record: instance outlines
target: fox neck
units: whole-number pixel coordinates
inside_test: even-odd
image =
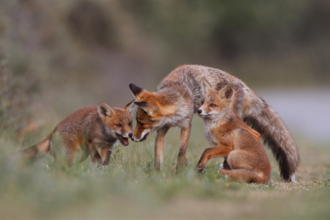
[[[177,93],[176,94],[166,93],[160,93],[159,95],[159,99],[161,108],[159,108],[162,114],[162,115],[159,126],[161,127],[166,125],[167,126],[173,127],[178,126],[182,128],[188,128],[190,125],[191,119],[194,113],[193,104],[191,100],[191,96],[190,96],[186,94],[181,95]]]

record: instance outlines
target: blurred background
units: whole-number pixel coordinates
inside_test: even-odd
[[[330,117],[330,0],[0,0],[0,219],[69,219],[133,218],[148,219],[197,219],[215,218],[262,219],[270,218],[299,219],[329,219],[330,190]],[[280,177],[277,163],[266,146],[272,166],[272,180],[267,184],[237,184],[217,174],[219,164],[224,159],[214,159],[209,162],[204,174],[196,178],[194,167],[203,151],[208,145],[204,137],[202,119],[194,116],[192,132],[187,153],[187,169],[181,175],[175,175],[180,129],[171,129],[166,138],[162,175],[153,174],[153,154],[155,134],[142,143],[132,143],[127,147],[117,146],[109,166],[92,165],[90,159],[66,169],[57,169],[50,155],[29,166],[11,156],[18,149],[31,146],[44,139],[58,123],[77,109],[103,101],[112,106],[122,107],[133,99],[128,87],[130,81],[153,92],[163,77],[181,64],[199,64],[222,69],[241,79],[269,103],[287,125],[298,145],[301,158],[301,162],[296,173],[298,184],[285,183]]]
[[[104,101],[113,106],[123,106],[133,99],[128,89],[128,84],[132,82],[151,91],[155,90],[160,80],[176,67],[183,64],[200,64],[222,69],[238,77],[271,104],[292,130],[309,134],[314,131],[315,137],[330,141],[328,136],[330,104],[328,87],[330,83],[330,0],[236,0],[232,1],[168,0],[129,0],[125,1],[85,0],[0,0],[0,116],[2,128],[10,128],[20,136],[46,123],[56,124],[62,119],[77,109]]]

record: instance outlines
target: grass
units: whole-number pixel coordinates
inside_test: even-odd
[[[100,166],[92,164],[89,159],[81,163],[77,163],[70,167],[58,167],[52,163],[52,159],[49,155],[33,164],[28,165],[21,163],[19,159],[12,156],[22,143],[17,142],[8,131],[2,131],[0,138],[0,219],[36,219],[40,218],[75,219],[127,218],[132,219],[142,218],[147,219],[173,219],[238,218],[242,219],[253,218],[297,218],[301,219],[330,218],[330,169],[329,156],[330,149],[323,145],[317,144],[296,136],[301,156],[301,163],[296,174],[298,184],[283,182],[279,175],[277,164],[272,155],[268,151],[272,166],[272,178],[270,184],[249,184],[233,182],[217,174],[218,165],[223,159],[211,160],[202,175],[196,176],[193,169],[204,149],[208,147],[203,134],[200,119],[194,119],[193,129],[187,153],[187,168],[180,174],[175,176],[176,158],[178,152],[179,134],[179,129],[171,129],[167,137],[163,169],[160,176],[153,171],[153,146],[154,136],[149,137],[147,141],[140,143],[132,143],[127,147],[118,145],[109,166]],[[35,144],[48,134],[52,128],[45,127],[25,136],[24,142],[27,146]]]

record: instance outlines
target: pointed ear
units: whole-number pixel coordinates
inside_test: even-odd
[[[134,100],[131,101],[131,102],[127,104],[124,108],[131,116],[134,114],[134,109],[135,111],[136,105],[134,104]]]
[[[144,90],[143,88],[139,87],[132,83],[131,84],[130,82],[129,87],[133,95],[136,99],[137,100],[139,100],[139,94],[141,94]]]
[[[115,113],[113,109],[105,103],[104,102],[100,102],[102,103],[99,103],[97,110],[98,109],[99,116],[102,118],[104,118],[108,116],[108,117],[112,117]]]
[[[203,77],[202,80],[203,87],[204,91],[204,93],[206,93],[211,90],[213,89],[211,85],[205,77]]]
[[[157,108],[154,104],[146,102],[133,102],[142,109],[150,116],[152,116],[157,110],[158,112],[158,106]]]
[[[234,91],[231,85],[229,84],[226,85],[226,86],[219,91],[219,96],[223,99],[232,100],[234,96]]]

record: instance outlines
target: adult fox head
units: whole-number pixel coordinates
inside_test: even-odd
[[[112,108],[106,104],[102,102],[97,106],[99,116],[104,125],[104,132],[109,135],[117,138],[122,144],[126,146],[129,144],[128,139],[128,138],[132,136],[132,115],[134,111],[134,106],[135,108],[133,101],[127,105],[123,108]]]
[[[232,111],[232,104],[234,97],[234,91],[231,85],[229,84],[228,84],[223,88],[219,91],[215,90],[209,85],[207,81],[205,82],[207,90],[207,91],[203,99],[200,107],[197,111],[198,115],[201,117],[206,119],[219,120],[225,116],[229,111]]]
[[[172,114],[175,110],[176,107],[170,104],[170,100],[168,100],[162,94],[158,94],[154,92],[150,92],[137,86],[130,82],[129,87],[132,93],[136,99],[135,103],[138,107],[136,114],[136,118],[137,124],[134,131],[132,138],[133,141],[143,141],[147,138],[149,134],[161,127],[166,123],[166,116]]]

